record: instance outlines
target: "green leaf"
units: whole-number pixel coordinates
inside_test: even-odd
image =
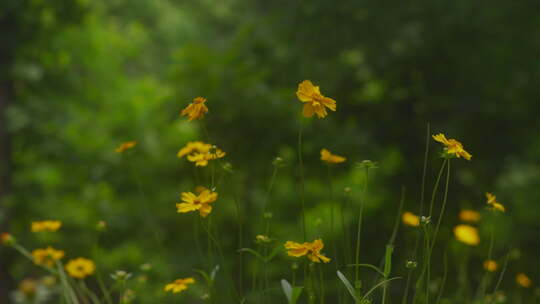
[[[237,251],[239,252],[246,252],[250,253],[263,262],[266,262],[265,258],[260,254],[254,250],[249,248],[242,248]]]
[[[350,282],[345,276],[345,275],[338,270],[337,273],[338,278],[342,281],[346,288],[349,292],[353,299],[354,299],[355,303],[359,303],[358,299],[356,295],[356,292],[354,288]]]
[[[393,280],[400,279],[402,278],[400,277],[396,277],[386,280],[384,280],[380,282],[373,287],[367,292],[364,295],[361,300],[361,301],[365,300],[368,296],[370,294],[374,291],[379,287]]]
[[[216,275],[220,268],[219,264],[218,266],[217,264],[211,272],[210,279],[211,277],[212,283],[215,279]]]
[[[265,262],[269,262],[281,251],[283,247],[279,246],[276,246],[271,253],[265,258]]]
[[[346,266],[350,267],[354,267],[356,266],[369,268],[374,270],[380,274],[380,275],[384,277],[385,276],[383,271],[379,270],[381,269],[371,264],[367,264],[363,263],[361,264],[349,264]]]
[[[281,285],[284,293],[288,301],[288,304],[296,304],[302,292],[303,288],[302,286],[292,287],[288,281],[284,279],[281,280]]]

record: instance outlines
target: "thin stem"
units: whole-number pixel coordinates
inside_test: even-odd
[[[333,253],[335,262],[336,270],[340,269],[339,268],[339,259],[337,251],[337,242],[335,241],[334,234],[334,218],[335,202],[333,192],[333,179],[331,170],[331,166],[327,163],[327,174],[329,189],[329,193],[331,202],[330,211],[330,231],[332,243]]]
[[[359,293],[360,285],[359,277],[360,261],[359,263],[360,251],[361,232],[362,224],[362,218],[363,210],[365,202],[369,178],[369,169],[366,165],[365,172],[365,183],[358,216],[358,222],[357,231],[356,244],[355,265],[356,263],[355,270],[355,287]]]
[[[304,123],[303,118],[301,118],[299,131],[298,136],[298,159],[299,163],[300,183],[300,191],[302,211],[302,231],[304,243],[307,238],[306,226],[306,222],[305,215],[306,217],[305,198],[305,190],[304,171],[303,167],[302,148],[302,143],[303,127]]]
[[[447,157],[446,159],[445,157],[442,164],[438,174],[437,177],[432,194],[431,200],[430,203],[429,213],[428,216],[431,217],[432,215],[434,205],[435,197],[437,192],[444,168],[448,161]]]

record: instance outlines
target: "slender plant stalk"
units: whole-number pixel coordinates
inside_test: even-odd
[[[419,214],[421,217],[424,213],[425,195],[426,174],[429,153],[430,133],[430,123],[428,122],[426,126],[425,149],[423,164],[422,177],[420,197],[420,205]],[[407,273],[407,277],[405,291],[402,301],[402,304],[407,304],[410,285],[413,273],[415,268],[411,268]],[[415,243],[411,259],[415,264],[417,261],[417,255],[421,237],[422,235],[420,230],[417,230],[415,239]]]
[[[355,288],[357,291],[359,297],[360,293],[360,287],[359,274],[360,264],[359,260],[360,254],[360,246],[361,236],[362,220],[363,210],[366,199],[367,190],[369,178],[369,169],[366,165],[365,170],[365,183],[362,197],[359,210],[358,219],[357,233],[356,242],[355,265]]]
[[[439,304],[442,296],[447,278],[448,270],[448,264],[447,251],[445,250],[444,254],[444,258],[443,262],[444,264],[443,277],[438,295],[437,297],[436,304]]]
[[[299,163],[300,183],[300,194],[301,198],[302,216],[302,231],[304,243],[307,240],[306,223],[305,194],[305,186],[304,173],[303,162],[302,153],[303,155],[302,148],[302,140],[304,120],[301,118],[299,131],[298,136],[298,159]]]
[[[330,164],[327,164],[327,174],[329,189],[329,194],[331,202],[330,211],[330,231],[332,243],[334,261],[335,261],[336,270],[340,269],[339,268],[339,259],[337,251],[337,242],[335,241],[334,234],[334,220],[335,202],[333,192],[333,178]]]

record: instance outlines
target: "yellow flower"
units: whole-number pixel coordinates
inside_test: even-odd
[[[32,222],[31,227],[31,231],[34,232],[38,232],[49,231],[53,232],[56,231],[61,228],[62,224],[62,222],[61,221],[53,220],[49,220],[47,221],[40,221]]]
[[[256,243],[260,244],[265,243],[269,243],[271,240],[268,236],[264,235],[256,235]]]
[[[206,189],[202,191],[199,195],[195,195],[194,193],[190,192],[182,192],[181,197],[182,203],[177,203],[176,205],[178,213],[185,213],[198,210],[200,214],[203,218],[212,212],[212,208],[211,203],[215,202],[219,194]]]
[[[185,147],[181,148],[177,153],[177,157],[181,158],[182,157],[187,156],[188,161],[194,162],[196,166],[206,166],[209,160],[213,160],[224,157],[226,154],[225,152],[213,145],[198,141],[194,142],[188,142]]]
[[[402,214],[402,222],[406,225],[415,227],[420,225],[420,218],[416,215],[412,213],[407,211]]]
[[[315,114],[317,114],[318,118],[324,118],[328,114],[326,108],[330,109],[332,111],[336,111],[336,101],[330,98],[326,97],[322,95],[318,86],[314,86],[312,82],[308,80],[304,80],[298,85],[298,89],[296,93],[299,100],[304,103],[303,112],[304,117],[311,117]]]
[[[191,278],[178,279],[173,282],[168,284],[164,287],[164,291],[171,291],[172,293],[176,293],[181,292],[187,289],[188,288],[187,284],[192,284],[196,281],[194,279],[190,277]]]
[[[473,210],[465,209],[466,210],[461,210],[459,214],[459,218],[461,221],[468,222],[478,222],[481,218],[481,216],[479,212]]]
[[[505,212],[505,206],[498,202],[497,203],[496,196],[491,193],[487,192],[486,194],[487,202],[486,202],[488,206],[491,210],[496,211]]]
[[[329,150],[326,149],[322,149],[320,152],[321,156],[320,159],[325,162],[334,164],[341,163],[346,161],[346,158],[342,156],[332,154]]]
[[[206,105],[205,106],[206,99],[202,97],[197,97],[193,99],[193,101],[187,107],[182,110],[181,115],[183,116],[188,115],[188,121],[192,121],[194,119],[201,119],[205,116],[203,115],[208,112],[208,109]]]
[[[48,248],[42,249],[37,249],[33,251],[32,250],[32,255],[34,263],[38,265],[44,265],[49,267],[53,266],[56,260],[61,260],[64,256],[64,251],[55,249],[50,246],[46,247]]]
[[[321,239],[317,239],[310,243],[306,241],[302,244],[290,241],[288,241],[283,245],[287,250],[287,255],[295,257],[299,257],[307,255],[308,259],[314,262],[320,263],[321,262],[328,263],[331,259],[327,257],[320,253],[320,252],[324,247],[323,241]]]
[[[486,260],[485,262],[484,260],[483,266],[485,270],[491,272],[495,272],[498,268],[498,263],[496,261],[492,260]]]
[[[475,246],[479,244],[480,242],[480,237],[479,237],[477,228],[473,227],[469,225],[465,225],[461,224],[454,227],[454,234],[457,240],[458,240],[466,244]]]
[[[85,277],[93,274],[95,270],[95,265],[93,261],[85,258],[80,257],[75,259],[70,260],[65,266],[66,270],[70,276],[75,278],[84,279]]]
[[[454,139],[447,139],[444,134],[440,133],[432,136],[434,140],[439,142],[442,143],[445,147],[445,151],[447,154],[456,156],[458,158],[462,157],[468,160],[471,160],[472,156],[471,154],[464,150],[462,143]]]
[[[121,153],[136,146],[137,142],[135,141],[127,141],[129,142],[124,142],[119,145],[115,150],[116,153]]]
[[[525,274],[523,273],[518,273],[516,276],[516,283],[521,286],[526,288],[531,287],[532,283],[531,279]]]

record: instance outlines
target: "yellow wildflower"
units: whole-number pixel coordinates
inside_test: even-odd
[[[477,228],[473,227],[469,225],[465,225],[461,224],[454,227],[454,234],[457,240],[462,242],[466,244],[475,246],[479,244],[480,243],[480,239]]]
[[[496,211],[505,212],[505,206],[498,202],[497,203],[496,196],[491,193],[487,192],[486,194],[487,202],[486,202],[488,206],[491,210]]]
[[[198,210],[200,214],[203,218],[212,212],[212,208],[211,203],[215,202],[219,194],[206,189],[197,195],[191,192],[182,192],[181,197],[182,203],[177,203],[176,205],[178,213],[185,213]]]
[[[208,112],[208,109],[206,105],[205,106],[206,99],[202,97],[197,97],[193,99],[193,101],[187,107],[182,110],[181,115],[183,116],[188,115],[188,121],[192,121],[194,119],[201,119],[205,116],[203,115]]]
[[[336,101],[330,98],[326,97],[322,95],[318,86],[314,86],[312,82],[308,80],[304,80],[298,85],[298,89],[296,93],[299,100],[304,103],[303,112],[304,117],[311,117],[315,114],[317,114],[318,118],[323,118],[328,115],[326,108],[330,109],[332,111],[336,111]]]
[[[187,156],[188,161],[194,162],[196,166],[206,166],[209,160],[212,160],[224,157],[226,154],[225,152],[213,145],[198,141],[194,142],[188,142],[185,147],[181,148],[177,153],[177,157],[181,158],[182,157]]]
[[[454,139],[447,139],[444,134],[440,133],[432,136],[434,140],[439,142],[443,144],[445,147],[444,149],[447,154],[456,156],[458,158],[464,157],[467,160],[471,160],[472,156],[471,154],[464,150],[462,143]]]
[[[264,243],[268,243],[272,240],[266,235],[256,235],[256,243],[260,244]]]
[[[84,279],[85,277],[93,274],[95,270],[95,265],[93,261],[85,258],[80,257],[75,259],[70,260],[65,266],[66,270],[70,276],[75,278]]]
[[[164,291],[171,291],[172,293],[176,293],[181,292],[187,289],[188,288],[187,284],[192,284],[196,281],[194,279],[190,277],[191,278],[178,279],[173,282],[168,284],[164,287]]]
[[[48,248],[42,249],[37,249],[33,251],[32,250],[32,255],[34,263],[38,265],[44,265],[49,267],[53,266],[56,260],[61,260],[64,256],[64,251],[55,249],[50,246],[46,247]]]
[[[406,225],[415,227],[420,225],[420,218],[416,215],[412,213],[407,211],[402,214],[402,222]]]
[[[327,257],[320,253],[320,252],[324,247],[323,241],[321,239],[317,239],[310,243],[306,241],[302,244],[290,241],[287,241],[283,246],[288,250],[287,252],[288,256],[299,257],[307,255],[308,259],[314,262],[320,263],[321,262],[328,263],[331,259]]]
[[[31,231],[34,232],[38,232],[49,231],[53,232],[56,231],[61,228],[62,224],[62,222],[61,221],[53,220],[49,220],[47,221],[40,221],[32,222],[31,227]]]
[[[326,149],[322,149],[320,152],[321,156],[320,159],[325,162],[334,164],[341,163],[346,161],[346,159],[345,157],[333,154],[328,150]]]
[[[129,142],[124,142],[119,145],[115,150],[116,153],[121,153],[136,146],[137,142],[138,141],[127,141]]]
[[[478,222],[481,218],[481,216],[479,212],[473,210],[465,209],[466,210],[461,210],[459,214],[459,218],[461,221],[468,222]]]
[[[523,273],[518,273],[516,276],[516,283],[521,286],[527,288],[531,287],[532,283],[531,279],[525,274]]]
[[[495,272],[498,268],[498,263],[496,261],[492,260],[486,260],[485,262],[484,260],[483,266],[485,270],[491,272]]]

